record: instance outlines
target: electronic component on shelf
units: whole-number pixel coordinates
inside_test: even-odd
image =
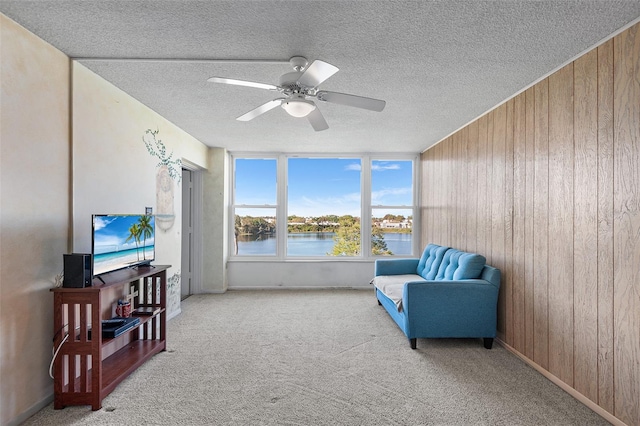
[[[102,334],[103,338],[111,338],[116,337],[139,324],[140,321],[139,318],[132,317],[128,318],[113,318],[121,321],[113,323],[108,322],[105,324],[103,320],[102,329]]]
[[[139,307],[133,311],[133,315],[147,316],[151,316],[155,315],[160,312],[161,308],[158,306],[141,306],[143,307]]]
[[[128,330],[138,325],[141,319],[135,317],[125,318],[115,317],[115,318],[104,320],[102,320],[102,338],[114,338],[122,334]],[[89,329],[89,339],[91,339],[91,329]]]

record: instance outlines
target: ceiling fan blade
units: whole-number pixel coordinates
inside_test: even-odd
[[[283,98],[277,98],[266,103],[252,110],[241,116],[236,118],[236,120],[241,121],[248,121],[281,105]]]
[[[244,86],[249,87],[270,90],[277,90],[281,89],[278,86],[262,83],[253,82],[241,80],[225,78],[221,77],[212,77],[207,80],[208,82],[219,83],[234,85]]]
[[[316,131],[320,131],[328,129],[329,127],[320,110],[316,107],[312,112],[307,115],[308,120],[314,129]]]
[[[382,100],[341,93],[324,91],[319,91],[316,95],[317,99],[322,101],[344,105],[380,112],[384,109],[386,102]]]
[[[298,80],[299,84],[306,87],[314,88],[336,73],[340,69],[321,60],[315,60],[302,74]]]

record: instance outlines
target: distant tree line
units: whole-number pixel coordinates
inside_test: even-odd
[[[293,215],[288,217],[288,233],[313,232],[334,232],[334,245],[332,251],[326,255],[335,256],[357,256],[361,254],[360,223],[360,218],[349,215],[338,216],[334,215],[321,216],[310,220]],[[275,234],[276,221],[274,217],[235,216],[235,235],[260,235]],[[393,254],[388,248],[384,239],[384,233],[382,228],[372,227],[372,255],[389,255]],[[385,219],[390,220],[405,220],[403,216],[386,215]],[[385,231],[402,232],[410,232],[410,229],[389,229]],[[391,216],[395,219],[386,218]]]
[[[235,215],[235,235],[254,235],[271,234],[275,233],[275,226],[276,228],[275,218],[270,218],[247,216],[239,216]]]
[[[412,216],[409,216],[408,218],[402,215],[399,215],[387,214],[381,219],[384,220],[399,222],[402,222],[406,220],[412,220]]]
[[[360,226],[359,222],[349,226],[341,227],[333,238],[334,244],[332,252],[326,254],[334,256],[359,256],[361,253]],[[384,234],[381,228],[374,227],[372,230],[372,238],[371,243],[373,255],[393,255],[392,251],[389,250],[384,239]]]
[[[292,233],[311,232],[337,232],[340,227],[351,226],[357,223],[359,227],[360,219],[350,215],[339,216],[335,215],[330,215],[315,217],[307,221],[307,219],[299,216],[292,215],[288,217],[288,232]],[[276,223],[275,218],[271,217],[235,216],[235,231],[237,235],[250,235],[275,234]]]
[[[372,222],[375,226],[376,222],[381,224],[384,220],[392,222],[401,223],[405,221],[405,220],[412,221],[413,217],[411,216],[406,217],[402,215],[387,214],[382,218],[372,218]],[[412,227],[406,228],[385,227],[383,231],[390,233],[395,233],[412,234]]]

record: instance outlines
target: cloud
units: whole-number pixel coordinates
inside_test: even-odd
[[[387,170],[400,170],[402,167],[397,163],[389,163],[385,162],[383,163],[376,161],[371,166],[371,171],[378,172],[383,172]],[[347,171],[353,171],[358,172],[362,170],[362,165],[359,163],[352,163],[346,165],[344,169]]]
[[[372,165],[372,171],[377,171],[396,170],[400,170],[401,168],[400,164],[394,163],[377,163]]]
[[[398,170],[402,169],[400,165],[396,163],[378,162],[374,162],[370,170],[375,171]],[[352,163],[345,166],[344,170],[349,171],[361,171],[361,163]]]
[[[361,171],[361,164],[359,163],[352,163],[345,166],[345,170],[348,171]]]
[[[297,200],[290,200],[288,207],[288,215],[311,216],[319,216],[329,214],[334,214],[339,216],[348,214],[359,217],[360,213],[361,197],[360,193],[347,193],[336,196],[322,197],[316,197],[304,196]]]
[[[99,230],[105,227],[109,224],[115,220],[115,218],[108,219],[108,218],[100,216],[95,216],[94,219],[94,226],[95,230]]]
[[[372,198],[371,200],[372,204],[395,204],[390,202],[382,203],[381,201],[386,198],[391,197],[395,197],[402,196],[404,200],[404,196],[412,194],[412,187],[405,187],[401,188],[387,188],[380,190],[372,192]],[[406,200],[410,205],[410,199]]]

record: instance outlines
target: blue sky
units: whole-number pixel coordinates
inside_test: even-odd
[[[288,164],[288,215],[309,216],[316,216],[334,214],[339,216],[347,214],[360,217],[360,159],[324,159],[290,158]]]
[[[360,216],[361,192],[360,182],[361,176],[361,159],[314,158],[288,158],[288,215],[309,216],[318,216],[331,214]],[[235,164],[236,170],[236,204],[251,204],[255,205],[276,204],[276,159],[237,159]],[[372,205],[412,205],[412,161],[374,160],[372,164]],[[382,210],[376,210],[376,214],[380,213],[384,214]]]

